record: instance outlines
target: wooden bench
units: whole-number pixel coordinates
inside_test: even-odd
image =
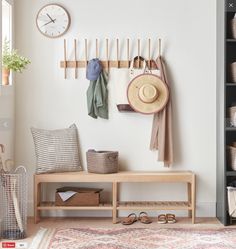
[[[34,175],[34,217],[35,223],[40,222],[40,212],[43,210],[111,210],[112,212],[113,223],[117,223],[117,217],[119,209],[120,210],[187,210],[189,217],[192,217],[192,223],[195,223],[195,201],[196,191],[195,174],[190,171],[156,171],[152,172],[132,171],[124,171],[114,174],[94,174],[83,171],[81,172],[74,172],[58,173]],[[102,203],[98,206],[55,206],[54,202],[41,202],[41,187],[42,183],[68,183],[71,182],[85,182],[92,183],[90,182],[112,183],[112,203]],[[118,192],[119,184],[124,183],[138,183],[144,182],[149,183],[153,182],[180,183],[187,183],[187,201],[143,201],[133,202],[135,201],[123,202],[118,200]]]

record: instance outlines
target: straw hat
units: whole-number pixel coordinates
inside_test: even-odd
[[[166,84],[157,76],[153,74],[141,74],[133,79],[128,86],[127,91],[127,96],[130,106],[136,111],[145,114],[151,114],[156,113],[160,111],[164,108],[168,101],[169,97],[169,90]]]

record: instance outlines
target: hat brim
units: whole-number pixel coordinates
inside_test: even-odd
[[[129,84],[127,90],[127,95],[128,101],[131,107],[136,111],[143,114],[153,114],[158,112],[162,110],[166,105],[169,99],[169,91],[168,87],[157,75],[151,74],[141,74],[134,78]],[[157,88],[158,92],[158,96],[156,100],[151,103],[146,103],[141,100],[139,96],[139,88],[145,84],[151,84]]]

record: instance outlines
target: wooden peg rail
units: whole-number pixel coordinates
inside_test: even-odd
[[[84,41],[84,56],[83,60],[77,60],[77,53],[80,48],[76,39],[74,39],[74,47],[73,52],[74,56],[74,60],[67,60],[68,51],[67,50],[67,42],[64,38],[64,59],[60,63],[60,67],[64,69],[64,78],[67,79],[67,68],[74,68],[74,76],[76,80],[78,76],[77,68],[86,68],[89,60],[88,55],[88,41],[86,38]],[[106,60],[101,60],[102,65],[107,71],[111,68],[129,68],[131,63],[130,52],[130,41],[128,38],[126,41],[126,60],[120,60],[120,43],[119,39],[116,39],[116,60],[109,60],[109,39],[105,39],[105,50]],[[150,69],[156,69],[156,64],[153,58],[151,60],[151,39],[148,39],[148,51],[147,64]],[[138,60],[134,63],[134,67],[138,67],[142,66],[141,53],[141,40],[137,38],[137,56]],[[100,51],[99,48],[99,42],[96,38],[96,50],[92,54],[96,55],[96,58],[99,58]],[[155,57],[155,60],[161,53],[161,39],[158,39],[157,46],[157,54]]]

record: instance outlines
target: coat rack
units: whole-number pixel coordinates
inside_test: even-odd
[[[74,60],[72,61],[67,60],[67,41],[68,40],[64,39],[64,60],[60,62],[60,67],[64,69],[64,76],[65,80],[67,77],[67,68],[73,68],[74,70],[74,78],[77,79],[78,77],[78,73],[77,69],[80,68],[86,68],[88,63],[88,40],[86,39],[84,40],[84,44],[85,56],[84,60],[77,60],[77,39],[74,39]],[[101,61],[103,67],[107,70],[109,70],[109,68],[129,68],[131,63],[130,58],[130,41],[128,38],[126,41],[126,47],[127,59],[125,60],[120,60],[120,43],[119,39],[116,39],[116,60],[109,60],[109,39],[106,39],[105,48],[106,46],[106,59],[105,61]],[[151,60],[151,39],[148,39],[148,57],[147,64],[150,69],[156,69],[156,64],[152,58]],[[141,55],[140,50],[141,46],[141,42],[140,39],[137,39],[137,60],[134,66],[138,68],[142,65]],[[158,55],[157,56],[161,55],[161,39],[158,39],[157,46]],[[99,58],[99,42],[97,38],[96,41],[96,58]]]

